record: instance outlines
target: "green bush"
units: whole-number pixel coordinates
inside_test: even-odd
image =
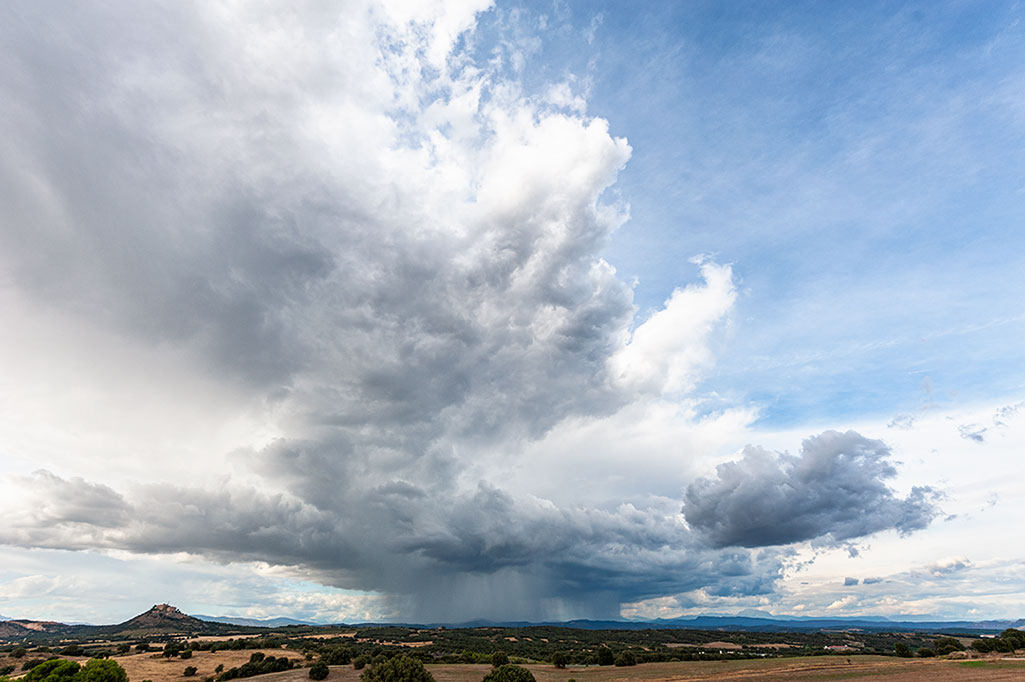
[[[92,659],[86,663],[84,667],[75,676],[73,682],[128,682],[128,677],[126,672],[117,662],[107,659]]]
[[[484,677],[482,682],[535,682],[535,678],[529,670],[520,666],[508,664],[499,667],[490,672]]]
[[[564,669],[569,661],[569,656],[566,652],[560,651],[553,654],[552,658],[552,662],[555,667],[559,669]]]
[[[184,649],[180,654],[180,658],[184,660],[190,659],[193,655],[193,651],[190,649]]]
[[[636,665],[637,663],[636,659],[633,653],[629,651],[624,651],[614,660],[614,665],[619,667],[632,666]]]
[[[958,639],[951,637],[940,637],[933,641],[933,649],[936,655],[945,655],[957,651],[963,651],[965,647]]]
[[[310,679],[318,681],[323,680],[329,675],[329,670],[328,665],[323,662],[318,662],[310,667],[309,672]]]
[[[603,666],[614,665],[615,657],[611,649],[606,646],[602,646],[597,649],[597,660],[599,665]]]
[[[326,649],[321,652],[321,661],[328,665],[348,665],[352,660],[352,652],[348,647],[342,646],[337,646]]]
[[[80,668],[78,663],[57,658],[45,661],[33,667],[23,679],[27,682],[69,682],[79,672]]]
[[[505,651],[495,651],[491,656],[490,660],[492,667],[497,668],[509,664],[509,660],[508,655]]]
[[[184,669],[183,674],[184,677],[191,677],[195,676],[198,670],[195,666],[189,666]]]
[[[372,664],[361,673],[361,682],[434,682],[434,678],[426,669],[420,660],[406,655],[399,655],[392,658]]]

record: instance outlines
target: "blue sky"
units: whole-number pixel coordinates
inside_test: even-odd
[[[0,492],[12,510],[0,532],[0,615],[113,623],[164,601],[193,613],[343,621],[664,617],[755,608],[781,614],[1016,618],[1025,614],[1025,552],[1015,521],[1024,507],[1025,369],[1022,364],[1025,185],[1025,10],[1015,3],[617,3],[360,0],[345,8],[302,5],[228,7],[86,2],[54,12],[16,2],[0,22],[0,162],[0,392]]]
[[[636,301],[641,308],[656,308],[675,286],[696,276],[689,258],[704,253],[733,264],[745,292],[737,304],[735,327],[704,389],[766,405],[762,423],[768,427],[910,411],[925,403],[970,401],[1019,394],[1024,378],[1018,358],[1024,315],[1013,286],[1024,266],[1021,221],[1025,211],[1020,64],[1025,56],[1021,10],[1012,3],[863,3],[852,5],[790,2],[749,4],[697,3],[596,3],[565,7],[563,17],[580,34],[594,27],[592,43],[545,39],[532,64],[543,79],[567,70],[590,82],[589,111],[610,119],[613,134],[627,136],[635,152],[615,188],[631,205],[631,220],[615,234],[606,256],[624,276],[637,278]],[[532,14],[561,15],[544,2],[531,7]]]

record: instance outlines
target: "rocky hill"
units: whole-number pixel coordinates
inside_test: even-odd
[[[119,631],[127,634],[168,633],[189,633],[206,631],[210,629],[211,624],[188,615],[173,606],[166,604],[159,604],[125,622],[112,627]]]
[[[18,620],[0,621],[0,642],[30,642],[43,643],[68,638],[85,641],[98,638],[121,637],[147,637],[169,635],[222,635],[257,630],[236,625],[208,622],[189,616],[173,606],[166,604],[159,604],[125,622],[114,625],[71,625],[53,622]]]

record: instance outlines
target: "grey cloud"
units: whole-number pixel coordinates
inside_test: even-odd
[[[890,450],[883,442],[866,438],[855,432],[827,431],[804,441],[800,455],[773,453],[751,445],[745,448],[742,459],[719,465],[715,479],[700,479],[687,487],[683,509],[687,522],[717,547],[738,546],[754,547],[777,545],[810,540],[838,542],[889,529],[904,533],[926,527],[938,512],[933,503],[937,493],[928,488],[915,487],[906,499],[897,498],[883,481],[897,474],[889,460]]]
[[[391,596],[400,611],[415,617],[454,619],[488,617],[550,618],[568,614],[615,618],[621,602],[699,589],[721,596],[771,593],[783,573],[781,552],[705,548],[680,522],[668,517],[666,509],[561,509],[541,500],[517,499],[483,482],[475,492],[446,499],[409,483],[397,481],[360,493],[349,489],[341,493],[350,511],[344,514],[322,510],[291,497],[244,489],[214,491],[149,485],[125,499],[101,486],[49,476],[46,484],[64,494],[73,509],[91,505],[89,515],[110,520],[103,527],[37,524],[20,530],[0,530],[0,542],[29,547],[70,548],[84,529],[90,537],[90,546],[144,553],[187,552],[222,561],[262,561],[301,568],[338,587],[379,590]]]
[[[84,524],[101,528],[115,528],[126,522],[130,508],[122,496],[106,485],[88,482],[80,478],[63,479],[46,470],[38,470],[31,479],[25,479],[24,484],[33,494],[35,504],[27,512],[32,524],[37,526],[74,527]]]
[[[859,584],[859,578],[847,577],[844,580],[844,586],[855,586]]]
[[[903,414],[895,416],[887,426],[889,428],[895,428],[904,430],[908,430],[912,428],[916,419],[913,415]]]
[[[985,440],[984,435],[987,430],[987,428],[974,424],[968,425],[958,425],[958,432],[962,438],[976,442],[981,443]]]

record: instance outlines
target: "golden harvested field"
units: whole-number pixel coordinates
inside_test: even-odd
[[[214,671],[217,665],[223,664],[225,669],[239,666],[249,661],[251,655],[258,650],[224,650],[213,653],[204,651],[197,651],[190,659],[184,660],[177,658],[166,659],[158,654],[145,653],[113,658],[125,669],[131,682],[140,682],[145,679],[155,682],[185,682],[189,680],[199,682],[205,678],[216,675]],[[299,662],[304,662],[301,653],[279,649],[262,649],[264,655],[279,657],[285,656]],[[197,674],[191,678],[183,678],[183,672],[189,665],[197,668]],[[303,677],[307,675],[307,670],[302,670]]]

